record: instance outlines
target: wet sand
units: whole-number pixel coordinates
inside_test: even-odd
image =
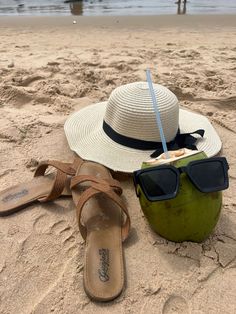
[[[174,28],[179,27],[185,30],[192,29],[204,28],[205,32],[208,30],[212,32],[215,28],[227,28],[229,27],[236,28],[235,15],[218,15],[176,15],[142,16],[102,16],[93,17],[73,16],[57,17],[53,16],[49,17],[35,16],[24,17],[26,16],[1,16],[0,23],[0,27],[20,27],[38,28],[42,29],[50,27],[56,27],[71,28],[72,32],[77,27],[86,27],[92,28],[101,27],[114,28],[118,31],[120,27],[132,29],[138,28],[143,30],[146,29],[169,28]],[[73,24],[73,20],[77,22],[77,25]]]

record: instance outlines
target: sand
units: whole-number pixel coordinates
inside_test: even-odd
[[[236,103],[236,17],[229,16],[207,16],[108,18],[17,18],[1,17],[0,24],[0,183],[1,189],[30,179],[38,161],[52,158],[67,161],[73,160],[73,154],[69,149],[63,131],[63,124],[69,114],[85,106],[108,98],[111,91],[119,85],[145,79],[145,68],[150,67],[154,81],[166,86],[176,93],[182,106],[203,114],[208,117],[221,137],[223,144],[222,155],[227,157],[230,165],[230,188],[225,192],[221,216],[214,233],[203,243],[199,244],[187,242],[179,244],[169,242],[152,232],[142,213],[134,192],[131,178],[123,175],[115,175],[121,181],[132,219],[132,229],[129,238],[124,245],[127,278],[124,292],[115,300],[106,304],[95,303],[89,300],[83,289],[83,267],[84,243],[78,231],[74,207],[71,199],[59,199],[53,203],[32,205],[19,213],[0,220],[0,314],[27,313],[153,313],[157,314],[184,313],[231,314],[236,313],[236,163],[235,149],[236,117],[235,107]]]

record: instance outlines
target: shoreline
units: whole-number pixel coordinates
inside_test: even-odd
[[[236,27],[236,15],[225,14],[223,15],[167,15],[145,16],[95,16],[91,17],[79,16],[49,16],[45,17],[41,16],[1,16],[0,23],[0,28],[19,27],[45,28],[50,27],[74,27],[79,26],[83,28],[94,27],[98,27],[105,28],[103,27],[114,28],[123,28],[140,29],[173,28],[177,27],[190,29],[203,28],[227,28]],[[72,23],[76,20],[76,24]]]

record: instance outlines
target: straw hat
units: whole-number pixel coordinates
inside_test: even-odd
[[[71,149],[84,159],[100,163],[115,171],[131,172],[140,168],[143,161],[150,159],[150,155],[155,151],[156,147],[160,150],[161,144],[161,139],[158,126],[156,120],[156,115],[151,98],[147,82],[135,82],[116,88],[111,94],[108,101],[94,104],[84,108],[78,112],[71,115],[66,122],[64,127],[66,136]],[[195,144],[197,149],[205,152],[208,157],[215,155],[220,151],[222,144],[219,137],[207,118],[201,115],[179,108],[177,97],[167,88],[158,84],[153,84],[154,91],[157,101],[165,137],[167,143],[173,144],[178,133],[186,133],[195,131],[202,128],[205,132],[203,138],[197,134],[189,136],[197,140]]]

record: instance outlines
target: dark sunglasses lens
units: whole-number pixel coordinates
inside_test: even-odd
[[[226,178],[224,168],[222,162],[218,160],[217,160],[209,162],[196,164],[191,166],[190,174],[196,183],[200,188],[201,190],[206,191],[216,191],[224,188],[226,183]]]
[[[146,192],[150,197],[154,198],[156,197],[157,199],[163,197],[163,196],[167,198],[169,195],[170,199],[176,191],[177,187],[177,175],[173,170],[169,169],[155,169],[157,170],[153,170],[146,172],[144,172],[140,174],[140,180]]]

